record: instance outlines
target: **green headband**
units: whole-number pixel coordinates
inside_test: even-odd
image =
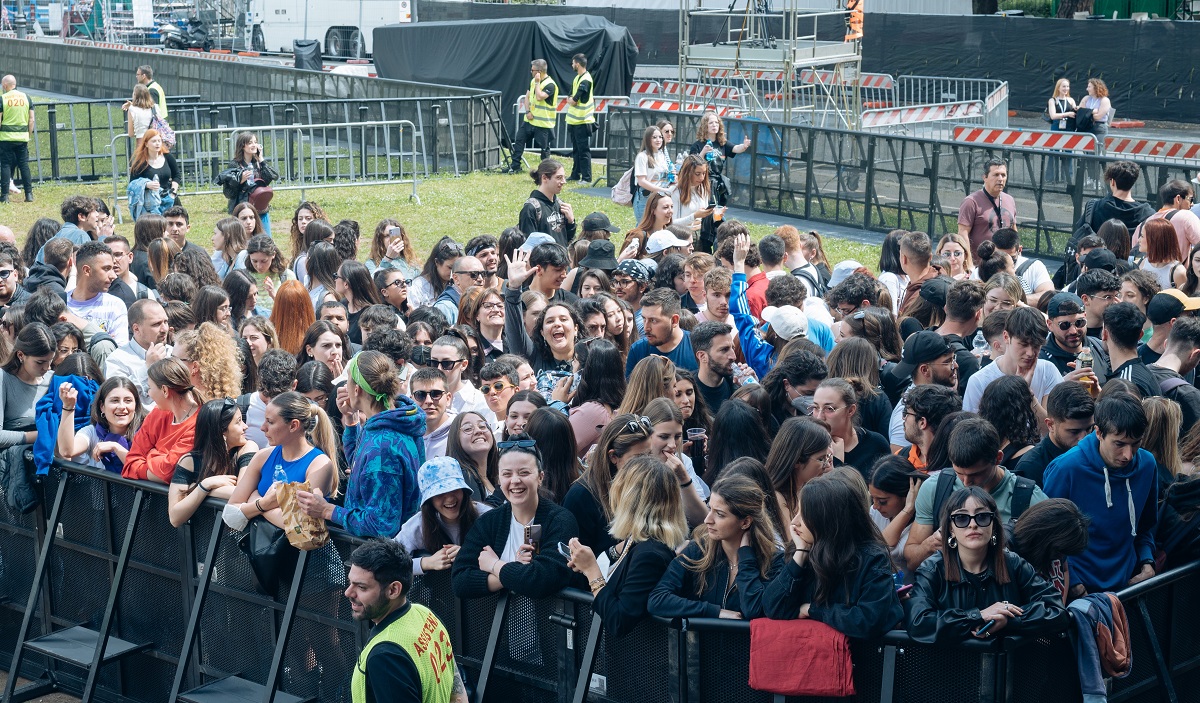
[[[378,393],[367,383],[358,367],[358,362],[357,355],[351,359],[347,365],[346,370],[350,378],[365,392],[383,405],[386,410],[391,408],[392,399],[385,393]]]

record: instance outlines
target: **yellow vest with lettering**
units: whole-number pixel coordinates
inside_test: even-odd
[[[529,121],[533,126],[552,129],[556,126],[557,114],[556,110],[559,96],[558,86],[548,75],[539,85],[535,79],[531,79],[530,87],[527,97],[529,113]],[[539,100],[536,95],[539,90],[549,93],[550,101]]]
[[[13,142],[28,142],[29,136],[30,103],[28,97],[23,93],[15,89],[3,94],[0,98],[3,102],[3,113],[0,119],[0,141]]]
[[[422,687],[422,703],[450,703],[453,693],[455,667],[450,637],[444,626],[428,608],[416,603],[410,603],[408,612],[374,635],[360,654],[352,674],[351,691],[353,703],[366,703],[366,668],[368,656],[374,647],[383,642],[396,644],[409,654],[417,669]]]
[[[590,73],[586,71],[582,74],[577,75],[572,84],[571,97],[575,97],[578,92],[580,83],[586,81],[591,85],[586,102],[579,102],[574,105],[569,105],[566,120],[567,125],[591,124],[595,122],[594,113],[594,81]]]
[[[165,92],[161,86],[156,81],[152,81],[146,86],[148,90],[155,89],[158,91],[158,98],[156,106],[156,111],[159,117],[166,121],[168,116]]]

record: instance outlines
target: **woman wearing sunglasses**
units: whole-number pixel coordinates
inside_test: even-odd
[[[1038,636],[1064,630],[1070,621],[1056,589],[1037,574],[1032,566],[1018,555],[1005,549],[1005,533],[998,520],[998,507],[991,495],[978,486],[956,490],[947,500],[941,523],[941,534],[946,535],[941,549],[925,560],[917,571],[907,619],[907,629],[913,639],[926,643],[962,641],[972,637],[985,639],[1001,633]]]
[[[574,515],[579,527],[579,542],[598,556],[611,548],[618,542],[608,531],[613,518],[613,506],[611,500],[611,486],[622,468],[635,457],[649,454],[652,426],[648,418],[630,414],[618,414],[605,426],[590,454],[588,467],[567,492],[562,505]]]
[[[408,300],[409,294],[409,289],[413,282],[401,269],[378,269],[373,275],[373,281],[378,289],[383,302],[395,309],[402,319],[407,320],[408,313],[413,309],[409,304]]]
[[[452,567],[453,592],[460,598],[483,597],[505,589],[528,598],[545,598],[558,592],[572,580],[565,558],[556,547],[558,543],[567,543],[578,534],[577,522],[570,512],[538,496],[544,477],[542,456],[535,441],[524,433],[499,444],[501,452],[498,465],[498,478],[507,503],[481,516],[468,533]]]

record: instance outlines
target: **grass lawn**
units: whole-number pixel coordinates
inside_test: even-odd
[[[303,196],[320,204],[334,222],[344,218],[359,221],[363,238],[360,244],[360,259],[366,259],[375,225],[384,218],[395,218],[407,227],[422,260],[440,237],[449,236],[462,243],[479,234],[499,235],[504,228],[516,225],[518,213],[533,186],[528,176],[473,173],[462,177],[440,176],[419,183],[418,192],[423,204],[408,201],[412,185],[380,186],[355,186],[306,190]],[[66,197],[80,193],[112,200],[112,182],[35,185],[35,203],[25,204],[19,194],[12,203],[0,204],[0,222],[14,229],[20,246],[29,227],[40,217],[59,219],[59,206]],[[190,240],[211,251],[213,225],[225,215],[225,199],[219,195],[189,196],[185,192],[183,199],[192,221]],[[632,207],[622,207],[606,199],[569,191],[563,198],[573,206],[578,221],[592,211],[604,211],[622,231],[634,227]],[[276,191],[272,211],[272,234],[285,253],[290,253],[289,233],[292,210],[301,200],[301,191]],[[879,256],[879,247],[829,238],[824,241],[830,263],[852,258],[874,268]],[[117,233],[133,239],[133,224],[125,210],[125,223],[117,225]],[[756,240],[774,231],[771,226],[750,225],[750,231]],[[614,237],[618,246],[623,238],[620,233]]]

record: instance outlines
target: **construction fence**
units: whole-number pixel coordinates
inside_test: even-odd
[[[1026,252],[1047,256],[1060,256],[1087,200],[1109,193],[1102,175],[1107,163],[1116,159],[1136,161],[1143,171],[1132,194],[1139,200],[1157,203],[1159,187],[1172,178],[1188,180],[1200,173],[1200,145],[1182,142],[1107,139],[1120,150],[1096,155],[1094,138],[1091,134],[1033,132],[948,123],[945,139],[931,139],[875,132],[838,130],[731,117],[724,119],[728,138],[735,143],[749,135],[754,148],[733,159],[724,170],[732,184],[731,206],[740,208],[881,232],[897,229],[924,231],[934,238],[957,230],[957,214],[962,199],[981,188],[984,162],[995,155],[1008,160],[1007,192],[1016,200],[1018,222]],[[608,117],[608,183],[613,186],[632,165],[645,127],[664,117],[674,122],[677,135],[694,135],[701,113],[613,106]],[[685,138],[675,148],[685,148]]]
[[[350,673],[370,633],[352,617],[346,598],[346,560],[361,540],[335,529],[327,546],[299,554],[294,574],[284,574],[271,595],[256,589],[247,557],[237,546],[242,535],[219,519],[224,502],[209,498],[189,521],[177,529],[167,521],[167,488],[63,461],[35,485],[42,502],[28,514],[17,513],[0,494],[0,661],[10,672],[3,700],[61,690],[89,700],[148,701],[350,702]],[[821,703],[834,699],[786,698],[748,688],[749,622],[703,619],[664,620],[650,617],[620,639],[604,631],[586,593],[568,588],[554,597],[535,600],[505,592],[481,599],[459,600],[453,595],[448,571],[417,577],[408,597],[433,609],[451,634],[455,658],[478,702],[567,703],[728,703]],[[947,703],[1080,699],[1074,654],[1066,635],[1033,640],[1018,637],[934,647],[913,642],[900,630],[876,642],[855,642],[852,647],[856,701]],[[1112,682],[1110,701],[1194,700],[1200,685],[1196,600],[1200,595],[1200,567],[1195,564],[1150,579],[1119,594],[1127,611],[1134,655],[1131,676]],[[32,681],[17,691],[17,673]]]

